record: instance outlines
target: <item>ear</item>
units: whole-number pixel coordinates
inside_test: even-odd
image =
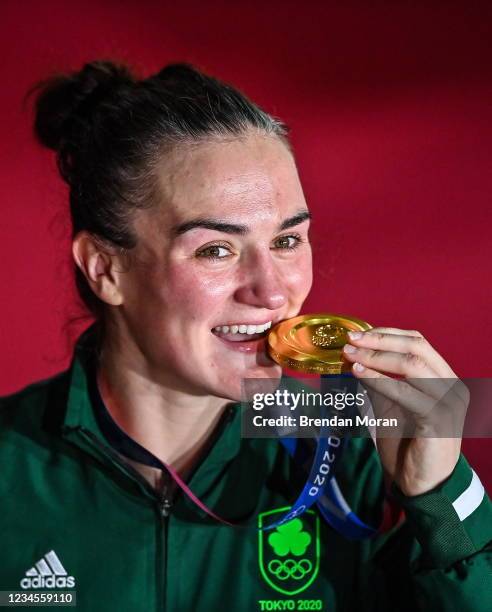
[[[74,237],[72,245],[72,252],[75,263],[84,275],[93,292],[105,303],[116,306],[122,304],[123,298],[120,289],[116,263],[117,263],[117,255],[110,253],[107,247],[105,249],[102,242],[93,235],[86,231],[81,231]]]

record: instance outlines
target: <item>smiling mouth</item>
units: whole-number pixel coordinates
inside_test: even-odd
[[[243,324],[241,323],[229,325],[217,326],[211,330],[213,334],[222,339],[232,342],[245,342],[257,340],[266,337],[273,321],[269,321],[260,325],[252,324]]]

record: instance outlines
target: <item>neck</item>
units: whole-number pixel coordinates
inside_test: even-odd
[[[169,465],[183,475],[193,466],[218,423],[228,401],[219,397],[190,395],[181,391],[163,386],[162,382],[155,382],[145,374],[145,368],[138,368],[119,351],[103,350],[98,373],[98,386],[103,401],[111,416],[121,429],[160,460]]]

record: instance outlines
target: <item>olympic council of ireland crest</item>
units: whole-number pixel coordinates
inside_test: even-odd
[[[288,511],[289,506],[261,513],[258,517],[258,559],[260,572],[265,581],[276,591],[283,594],[292,596],[300,593],[309,587],[318,575],[320,562],[320,533],[319,516],[312,510],[308,510],[301,515],[271,530],[263,531],[262,528],[265,523],[269,523],[275,520],[275,515],[281,515]]]

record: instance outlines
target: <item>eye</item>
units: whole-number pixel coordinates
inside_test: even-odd
[[[302,241],[301,237],[297,233],[292,235],[287,235],[278,237],[274,242],[274,246],[278,249],[289,250],[293,250],[297,248]]]
[[[197,257],[200,257],[213,260],[222,259],[226,258],[232,254],[229,248],[225,246],[221,245],[209,245],[196,253]]]

